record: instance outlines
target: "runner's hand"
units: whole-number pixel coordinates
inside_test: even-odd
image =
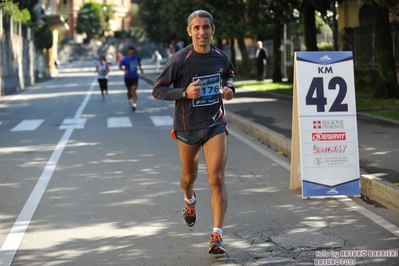
[[[190,84],[187,88],[186,90],[187,98],[191,99],[195,99],[200,97],[201,95],[201,86],[197,86],[197,85],[200,81],[200,79],[197,79],[197,80],[191,83]]]
[[[224,86],[222,90],[223,96],[224,94],[224,99],[227,100],[231,100],[233,97],[233,90],[231,88]]]

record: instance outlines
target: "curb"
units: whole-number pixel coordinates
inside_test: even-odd
[[[228,123],[230,123],[236,126],[246,133],[256,138],[273,149],[277,151],[281,154],[285,155],[291,159],[291,140],[283,135],[272,130],[264,126],[255,123],[239,115],[228,112],[226,114]]]
[[[291,140],[281,134],[275,132],[264,126],[255,123],[239,115],[233,114],[231,112],[226,114],[229,123],[239,128],[246,133],[256,138],[276,151],[280,154],[286,155],[287,157],[291,158]],[[361,174],[360,178],[361,190],[361,194],[368,200],[377,203],[394,212],[399,213],[399,187],[389,182],[370,174]]]

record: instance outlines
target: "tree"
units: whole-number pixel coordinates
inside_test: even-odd
[[[26,0],[22,1],[8,1],[0,3],[0,10],[1,8],[6,16],[12,16],[15,22],[19,22],[26,26],[31,26],[34,32],[35,42],[35,46],[40,49],[48,49],[52,46],[53,42],[52,33],[48,24],[44,23],[39,15],[35,10],[35,6],[36,6],[39,0]]]
[[[4,2],[0,2],[0,9],[2,9],[5,16],[12,16],[14,21],[17,22],[21,22],[19,23],[25,24],[29,23],[31,20],[31,16],[29,10],[25,8],[20,9],[18,5],[18,3],[13,3],[13,1],[6,1]]]
[[[77,21],[76,29],[77,33],[86,33],[87,37],[85,41],[89,43],[91,39],[96,38],[103,36],[105,31],[109,30],[108,20],[112,18],[113,12],[111,6],[107,5],[101,5],[95,2],[91,2],[83,5],[78,14]]]
[[[167,45],[179,41],[186,43],[192,42],[186,32],[187,23],[186,19],[191,12],[197,9],[204,9],[210,12],[214,16],[216,27],[215,37],[217,41],[217,45],[220,45],[222,39],[233,41],[236,39],[242,56],[243,68],[247,70],[251,68],[247,48],[244,40],[248,33],[248,28],[252,27],[248,24],[246,11],[247,2],[241,0],[213,1],[209,0],[205,1],[191,0],[166,0],[162,1],[152,0],[139,0],[141,19],[142,24],[145,29],[147,37],[153,41]]]
[[[378,70],[381,82],[381,83],[376,86],[375,97],[380,98],[399,98],[399,87],[397,78],[393,52],[393,44],[390,30],[389,15],[389,11],[399,6],[398,5],[396,0],[372,0],[371,2],[375,36],[376,42],[376,56],[378,64]]]
[[[251,69],[251,64],[248,51],[245,42],[245,38],[248,37],[253,25],[249,20],[249,3],[245,1],[230,0],[226,1],[209,1],[209,10],[214,15],[216,27],[216,36],[223,39],[230,39],[230,44],[233,45],[235,40],[237,40],[237,44],[241,54],[242,72],[248,75]],[[235,56],[234,49],[231,49],[233,54],[231,55],[233,63],[235,61]]]
[[[283,32],[284,24],[287,23],[293,19],[293,15],[292,12],[295,7],[292,0],[281,0],[279,1],[266,0],[260,1],[263,7],[257,8],[258,12],[262,12],[266,15],[263,18],[261,13],[256,15],[262,18],[264,29],[268,28],[267,24],[269,24],[272,31],[273,42],[272,61],[272,66],[273,72],[272,76],[273,82],[281,82],[282,78],[281,65],[281,41],[283,36]],[[253,12],[257,9],[250,8]]]
[[[304,20],[305,36],[305,40],[306,50],[309,51],[316,51],[318,50],[317,45],[316,30],[315,17],[316,9],[315,4],[311,1],[307,1],[305,0],[302,4],[302,9]]]
[[[316,11],[321,13],[324,18],[328,10],[331,10],[331,1],[307,0],[298,0],[295,4],[301,12],[302,14],[304,28],[305,44],[307,51],[318,51],[317,42],[317,34],[318,30],[316,26]]]
[[[179,0],[175,1],[166,0],[161,2],[156,0],[139,0],[138,2],[140,9],[140,19],[146,34],[147,38],[156,43],[160,43],[168,45],[179,40],[188,40],[185,30],[186,23],[183,15],[187,16],[183,10],[185,9],[189,10],[189,5],[188,1],[183,1]]]

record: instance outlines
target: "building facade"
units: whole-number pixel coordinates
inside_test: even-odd
[[[77,40],[76,23],[79,11],[85,3],[94,2],[103,5],[107,4],[107,5],[111,6],[114,13],[113,18],[109,22],[111,30],[110,31],[110,35],[116,31],[129,31],[131,22],[130,13],[131,4],[130,0],[47,0],[46,6],[51,9],[55,13],[57,13],[63,16],[67,21],[70,28],[69,30],[65,32],[65,37],[72,40]]]

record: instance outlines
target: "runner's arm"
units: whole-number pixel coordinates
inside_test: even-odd
[[[123,71],[125,71],[125,69],[124,60],[122,59],[119,63],[119,69]]]
[[[155,99],[162,100],[178,100],[182,99],[182,92],[187,88],[172,88],[168,86],[171,84],[160,82],[158,81],[154,86],[152,90],[152,94]]]
[[[223,74],[225,75],[223,79],[223,87],[227,87],[230,88],[235,94],[234,77],[234,67],[230,61],[229,62],[227,73]]]
[[[175,82],[178,77],[178,73],[181,68],[179,64],[176,60],[176,57],[171,57],[168,61],[161,73],[152,89],[152,94],[155,99],[164,100],[179,100],[183,98],[181,93],[187,88],[185,87],[176,86],[176,88],[171,86],[176,84],[180,84],[179,82]],[[181,86],[185,86],[182,83]]]

